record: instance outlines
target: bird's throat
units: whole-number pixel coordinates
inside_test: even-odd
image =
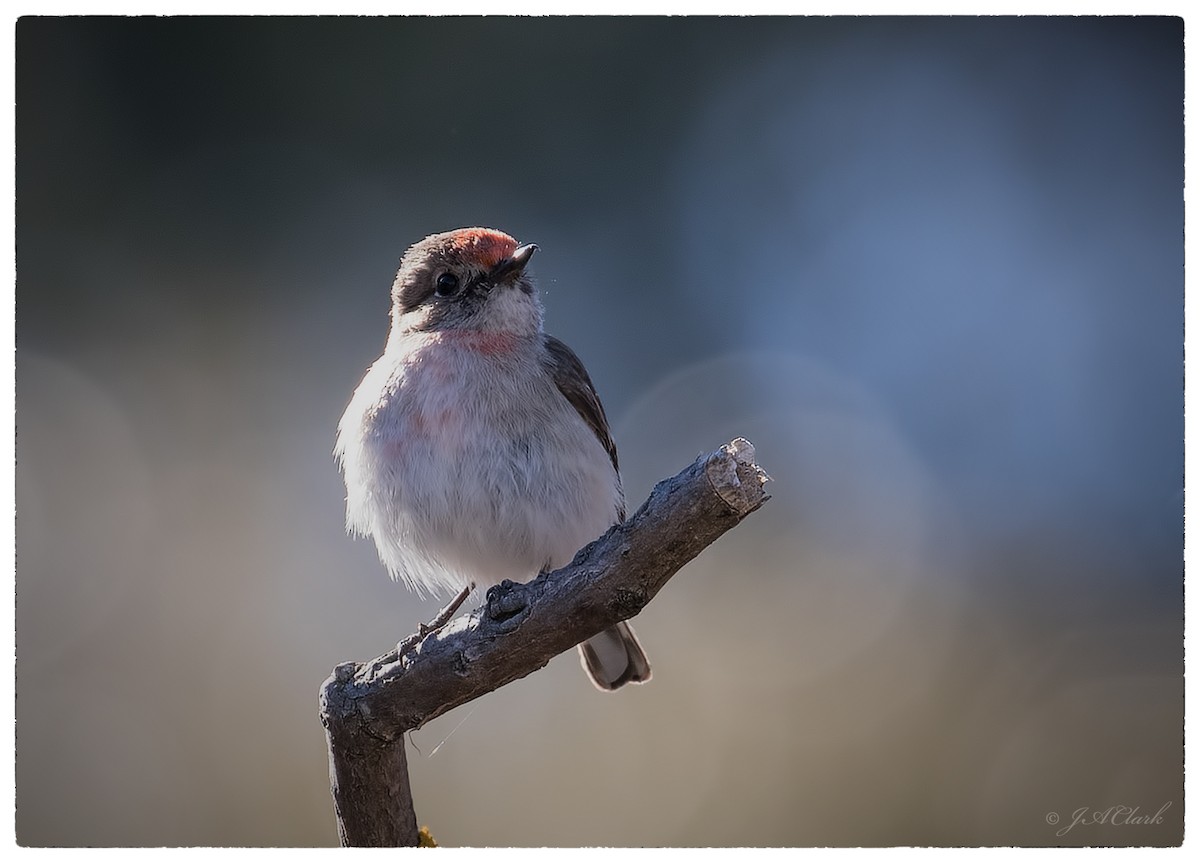
[[[485,356],[507,355],[516,352],[529,338],[514,333],[497,330],[477,330],[453,329],[439,332],[437,338],[439,344],[469,350]]]

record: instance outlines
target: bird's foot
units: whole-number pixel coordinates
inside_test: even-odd
[[[496,622],[502,632],[512,631],[520,626],[528,612],[529,606],[526,585],[516,583],[507,579],[488,589],[487,595],[486,616]]]

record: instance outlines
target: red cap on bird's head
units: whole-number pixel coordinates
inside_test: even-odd
[[[485,270],[491,270],[507,259],[511,258],[518,247],[517,241],[512,237],[495,229],[476,227],[455,230],[445,235],[447,250],[457,254],[461,259],[475,262]]]

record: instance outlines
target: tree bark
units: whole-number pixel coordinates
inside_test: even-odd
[[[404,749],[405,733],[458,706],[545,666],[552,658],[622,620],[635,616],[676,572],[722,534],[767,500],[763,487],[769,478],[754,462],[754,446],[740,438],[701,458],[674,477],[659,483],[636,513],[581,550],[569,565],[524,584],[505,582],[488,590],[485,605],[431,632],[423,629],[374,661],[340,664],[322,687],[319,708],[329,747],[331,787],[343,846],[417,846],[418,836]]]

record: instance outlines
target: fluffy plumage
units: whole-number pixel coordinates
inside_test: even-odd
[[[339,423],[335,455],[344,472],[347,489],[347,528],[354,534],[373,537],[388,573],[420,594],[453,591],[472,583],[481,589],[506,579],[522,582],[568,563],[578,550],[625,516],[616,452],[600,400],[580,360],[564,343],[542,332],[542,306],[524,269],[533,249],[496,230],[473,228],[428,237],[406,252],[393,285],[392,329],[383,355],[368,370]],[[607,689],[650,679],[650,667],[628,624],[622,624],[582,645],[584,665],[598,688]]]

